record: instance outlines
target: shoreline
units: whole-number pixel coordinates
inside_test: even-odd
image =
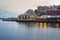
[[[30,20],[24,19],[20,20],[16,18],[1,18],[2,21],[10,21],[21,22],[41,22],[45,23],[43,22],[50,23],[60,23],[60,20]]]

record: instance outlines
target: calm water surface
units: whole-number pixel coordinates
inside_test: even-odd
[[[60,30],[59,26],[60,28],[60,23],[48,23],[34,22],[26,22],[28,23],[24,22],[25,23],[19,22],[20,23],[16,22],[12,22],[2,21],[0,19],[0,40],[60,40]]]

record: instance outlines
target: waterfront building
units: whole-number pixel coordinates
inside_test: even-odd
[[[44,7],[44,12],[45,12],[50,9],[48,6],[44,6],[43,9]]]
[[[24,19],[30,20],[34,20],[36,17],[36,15],[24,14],[25,15],[20,15],[19,14],[18,19],[22,20],[22,19],[26,20]]]
[[[36,10],[35,9],[35,14],[38,16],[45,15],[45,11],[43,6],[38,6]]]
[[[50,10],[57,10],[57,8],[54,4],[53,6],[49,6]]]
[[[25,19],[28,20],[37,20],[35,19],[40,20],[42,19],[47,20],[45,19],[52,17],[50,16],[51,14],[53,18],[54,15],[60,15],[60,9],[57,9],[60,7],[53,5],[55,6],[38,6],[36,10],[34,10],[30,9],[25,12],[25,14],[19,15],[18,18],[20,20],[24,19],[25,21]]]
[[[37,9],[39,12],[39,13],[44,12],[44,7],[42,6],[38,6]]]
[[[57,9],[60,9],[60,5],[59,6],[58,4]]]
[[[26,20],[24,19],[30,20],[34,20],[36,17],[36,15],[32,9],[30,9],[26,11],[25,14],[20,15],[19,14],[18,19],[22,20],[22,19]]]
[[[31,9],[29,9],[24,13],[29,14],[34,14],[34,11]]]
[[[46,13],[48,15],[60,15],[60,10],[47,10]]]

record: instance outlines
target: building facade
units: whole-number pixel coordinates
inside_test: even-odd
[[[46,13],[48,15],[60,15],[60,10],[47,10]]]

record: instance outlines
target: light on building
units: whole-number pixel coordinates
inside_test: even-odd
[[[49,19],[51,16],[48,16]]]

